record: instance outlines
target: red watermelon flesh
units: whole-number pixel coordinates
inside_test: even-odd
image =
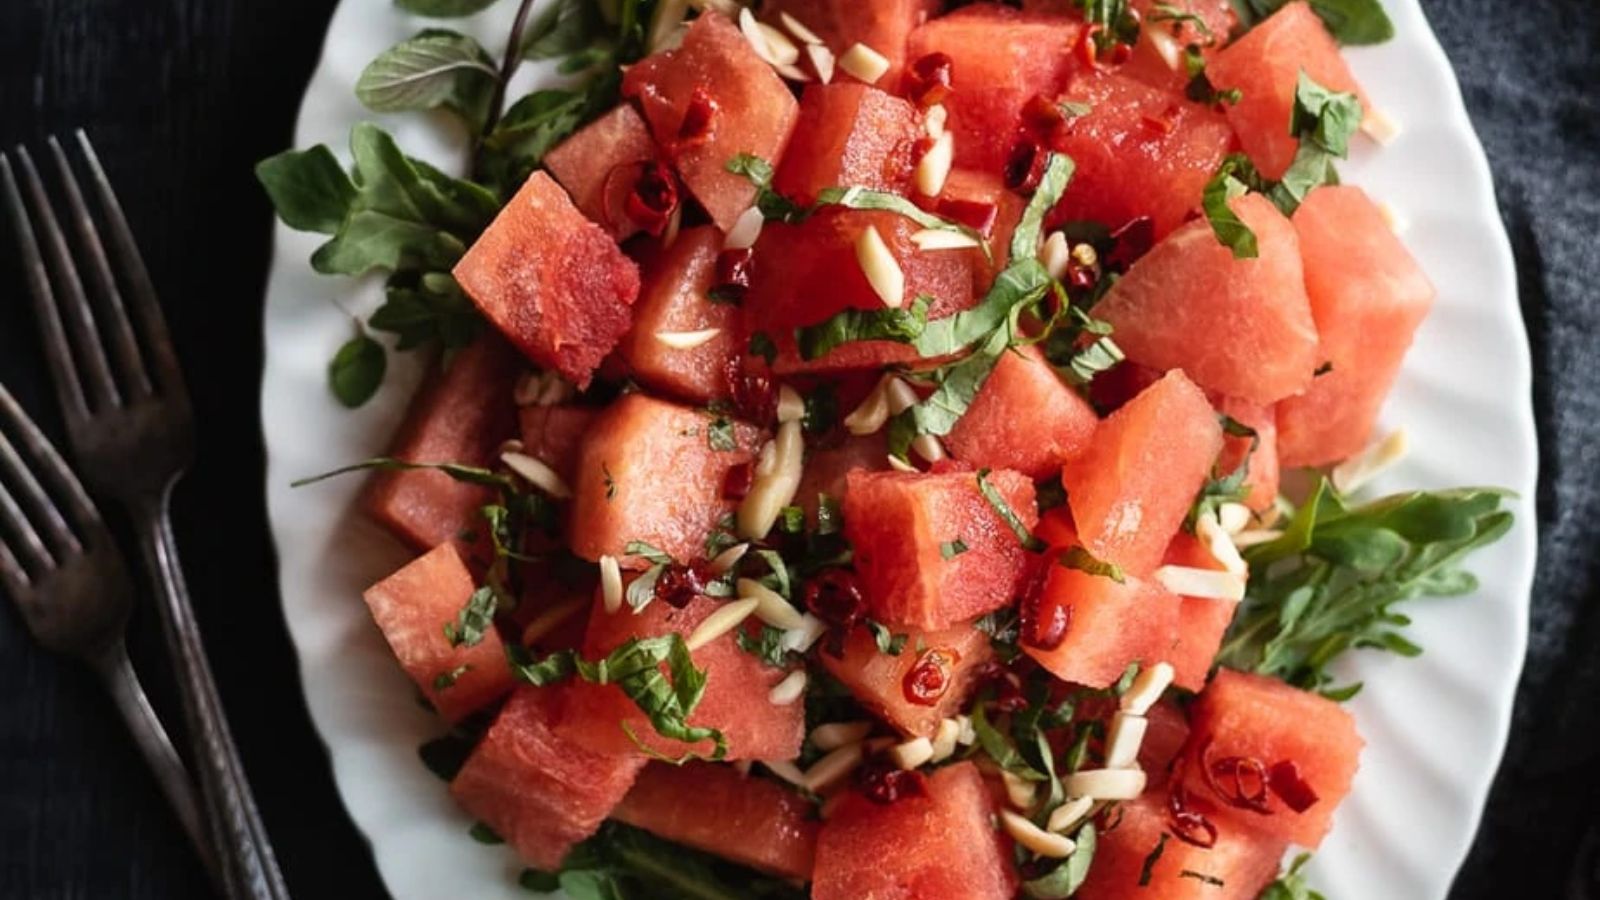
[[[607,230],[619,242],[641,231],[641,226],[626,214],[626,200],[647,164],[657,159],[657,148],[647,125],[631,104],[622,103],[610,112],[581,129],[543,157],[544,166],[567,191],[584,214]]]
[[[923,134],[921,116],[909,102],[858,82],[841,81],[826,85],[808,85],[801,99],[796,130],[777,172],[774,186],[780,193],[802,204],[813,204],[819,191],[831,187],[860,187],[903,194],[907,192],[916,158],[916,143]]]
[[[1321,340],[1319,353],[1333,368],[1314,379],[1306,393],[1279,403],[1277,417],[1283,464],[1292,467],[1334,463],[1363,449],[1417,329],[1430,310],[1436,293],[1427,276],[1388,227],[1380,211],[1359,187],[1331,186],[1313,190],[1292,219],[1300,238],[1307,288]]]
[[[610,234],[581,214],[561,187],[544,172],[534,173],[455,267],[453,275],[487,318],[525,354],[540,366],[555,369],[581,389],[588,386],[594,370],[628,328],[639,289],[638,267],[622,253]]]
[[[797,104],[782,79],[758,56],[737,27],[721,14],[704,14],[693,21],[679,49],[655,54],[628,68],[622,84],[623,95],[637,99],[658,143],[673,161],[685,185],[724,233],[755,201],[755,187],[743,176],[727,172],[726,163],[743,152],[775,164],[781,158],[797,119]],[[701,113],[708,113],[703,130],[694,123]],[[685,134],[686,115],[691,121]]]
[[[874,434],[848,437],[836,446],[809,449],[795,503],[805,509],[810,523],[815,524],[821,496],[826,496],[837,504],[842,502],[846,492],[846,478],[852,470],[881,471],[888,468],[888,447],[886,435],[881,431]]]
[[[491,333],[459,352],[415,399],[388,455],[412,463],[457,463],[475,466],[491,465],[499,445],[516,431],[513,392],[522,364],[514,349]],[[483,533],[480,509],[494,498],[487,488],[456,481],[442,472],[427,470],[377,472],[366,488],[361,504],[368,515],[414,548],[422,552],[471,532]],[[475,565],[488,564],[486,544],[469,549],[463,540],[462,548],[472,554]]]
[[[1144,390],[1161,379],[1166,373],[1126,360],[1095,376],[1089,386],[1090,400],[1096,408],[1106,415],[1116,411]]]
[[[952,94],[943,102],[949,113],[948,128],[954,136],[956,165],[1001,174],[1015,146],[1024,106],[1036,95],[1052,96],[1064,85],[1075,64],[1072,52],[1082,32],[1082,23],[1060,16],[1028,13],[995,3],[972,4],[919,27],[910,37],[908,59],[915,60],[931,53],[944,53],[952,59]]]
[[[1174,370],[1102,422],[1085,453],[1064,466],[1062,476],[1072,516],[1085,547],[1096,556],[1141,577],[1153,571],[1192,506],[1196,494],[1203,485],[1222,446],[1222,433],[1215,414],[1203,393],[1178,371]]]
[[[1149,663],[1167,658],[1176,637],[1180,599],[1154,583],[1127,574],[1123,583],[1051,562],[1036,611],[1025,609],[1025,621],[1047,623],[1065,618],[1064,635],[1055,646],[1036,646],[1039,625],[1025,624],[1022,646],[1026,653],[1060,679],[1101,689],[1116,682],[1132,662]]]
[[[711,225],[683,230],[669,249],[648,249],[642,267],[644,288],[635,309],[633,326],[617,349],[636,379],[652,390],[695,403],[707,403],[728,393],[726,373],[729,362],[738,355],[736,306],[710,301],[708,294],[717,280],[717,262],[723,248],[723,236]],[[690,349],[679,349],[664,344],[657,334],[668,332],[696,332],[715,330],[717,334],[708,341]]]
[[[1248,459],[1248,466],[1245,482],[1249,492],[1242,502],[1258,513],[1273,507],[1279,491],[1280,469],[1278,457],[1277,427],[1274,407],[1223,396],[1216,402],[1217,410],[1256,432],[1255,438],[1243,436],[1225,436],[1223,449],[1216,466],[1218,473],[1231,474]]]
[[[1064,506],[1050,510],[1042,515],[1034,530],[1034,536],[1051,548],[1064,549],[1080,545],[1080,541],[1071,519],[1070,511]]]
[[[1182,93],[1190,80],[1183,61],[1183,49],[1189,45],[1199,46],[1204,57],[1209,60],[1227,41],[1236,21],[1230,0],[1180,0],[1174,3],[1163,0],[1135,0],[1129,5],[1143,17],[1141,33],[1129,59],[1116,70],[1119,74],[1159,88]],[[1199,17],[1196,21],[1185,16]]]
[[[788,672],[768,666],[738,645],[731,631],[692,652],[694,665],[706,673],[706,690],[700,703],[688,719],[689,725],[721,729],[728,744],[727,759],[791,760],[798,755],[804,735],[804,704],[796,703],[780,706],[770,703],[768,693]],[[677,758],[688,752],[710,753],[713,745],[709,740],[693,745],[659,736],[644,713],[616,686],[574,683],[563,719],[576,740],[597,751],[616,754],[639,753],[639,748],[623,729],[625,724],[644,745],[662,757]],[[699,596],[680,610],[657,598],[637,614],[625,603],[617,613],[606,613],[598,603],[591,615],[584,644],[585,659],[601,659],[632,637],[653,637],[671,633],[687,636],[723,602]]]
[[[983,171],[957,168],[952,170],[938,199],[930,203],[918,198],[935,213],[978,229],[987,239],[993,261],[985,260],[980,252],[972,251],[976,295],[981,296],[988,291],[995,277],[1009,262],[1011,238],[1027,203],[1022,197],[1007,188],[1001,175]],[[988,208],[993,210],[992,219],[985,228],[977,221]],[[965,219],[964,215],[972,216],[973,220]]]
[[[1185,690],[1198,691],[1205,686],[1210,670],[1238,605],[1235,601],[1198,597],[1183,596],[1179,609],[1177,640],[1165,658],[1174,668],[1174,683]],[[1218,571],[1225,569],[1202,543],[1186,532],[1180,531],[1173,539],[1164,560],[1165,564]]]
[[[1216,239],[1207,220],[1199,219],[1179,227],[1132,265],[1095,308],[1095,315],[1114,325],[1117,342],[1131,360],[1156,369],[1182,369],[1199,385],[1226,395],[1268,404],[1307,389],[1318,365],[1317,332],[1310,308],[1295,229],[1267,198],[1253,193],[1232,200],[1230,207],[1255,234],[1260,252],[1257,258],[1238,259]]]
[[[525,452],[547,464],[569,482],[575,477],[579,455],[584,438],[599,413],[595,408],[562,405],[546,406],[523,406],[519,411],[521,434]]]
[[[1099,420],[1091,407],[1054,372],[1036,347],[1024,346],[1005,353],[945,442],[947,448],[956,458],[980,467],[1012,469],[1037,480],[1053,474],[1063,463],[1085,452]]]
[[[1171,700],[1162,700],[1150,708],[1146,715],[1147,723],[1144,739],[1140,745],[1138,757],[1139,766],[1147,773],[1151,787],[1164,784],[1169,774],[1169,767],[1182,751],[1189,734],[1187,718],[1181,709]]]
[[[476,644],[453,646],[443,633],[446,625],[453,623],[476,589],[476,583],[454,544],[444,543],[366,590],[363,596],[380,630],[403,668],[446,720],[455,722],[495,700],[513,686],[500,635],[490,627]]]
[[[694,762],[681,766],[657,762],[648,765],[611,817],[673,842],[718,855],[747,866],[798,881],[810,880],[819,825],[812,804],[792,790],[768,779],[742,775],[731,766]]]
[[[1017,888],[1015,872],[1006,843],[993,827],[994,805],[975,764],[962,762],[939,769],[927,778],[926,796],[906,796],[888,804],[878,804],[853,791],[843,797],[820,831],[811,894],[813,900],[918,900],[1011,900]]]
[[[569,529],[571,551],[594,562],[605,554],[624,559],[628,542],[643,541],[685,563],[703,557],[705,540],[723,516],[733,511],[736,504],[723,496],[728,470],[753,460],[761,436],[754,427],[737,422],[732,425],[736,450],[712,450],[707,433],[717,416],[635,393],[622,396],[595,419],[578,454]]]
[[[834,207],[822,210],[799,224],[767,223],[756,246],[750,289],[742,308],[746,332],[767,334],[779,351],[773,369],[780,374],[876,368],[919,358],[911,346],[887,341],[860,341],[843,344],[817,360],[801,361],[794,337],[795,328],[817,324],[846,309],[884,309],[884,304],[865,277],[857,259],[855,241],[869,226],[877,229],[906,278],[902,304],[907,307],[920,295],[931,296],[930,319],[944,318],[974,305],[972,253],[966,252],[922,252],[910,239],[921,228],[909,219],[891,212],[850,210]]]
[[[1315,850],[1330,829],[1334,811],[1350,789],[1363,743],[1350,713],[1334,701],[1271,678],[1221,668],[1190,711],[1191,734],[1184,774],[1188,789],[1203,800],[1228,807],[1228,812],[1263,834]],[[1202,777],[1203,766],[1210,764],[1214,775],[1233,758],[1260,763],[1270,772],[1284,766],[1309,788],[1311,803],[1298,813],[1276,789],[1268,793],[1266,814],[1233,806]],[[1225,791],[1232,782],[1226,776],[1219,782],[1211,780]]]
[[[913,631],[906,634],[906,645],[898,657],[881,652],[871,631],[863,626],[853,629],[844,641],[841,655],[836,657],[824,649],[819,658],[824,667],[848,688],[858,701],[907,737],[932,737],[943,720],[960,712],[982,670],[993,658],[988,636],[967,623],[936,631]],[[907,676],[921,664],[925,670],[934,666],[947,672],[944,691],[936,696],[921,695],[914,687],[909,697],[905,687]],[[925,654],[938,651],[944,663]]]
[[[1215,845],[1206,849],[1172,837],[1165,791],[1156,790],[1118,806],[1117,826],[1099,834],[1089,878],[1074,896],[1083,900],[1124,900],[1131,897],[1152,900],[1253,900],[1277,877],[1286,842],[1239,828],[1220,829]],[[1158,858],[1146,866],[1163,837],[1167,838]]]
[[[881,622],[934,631],[1002,607],[1012,600],[1025,563],[1025,550],[1003,518],[981,493],[976,472],[936,474],[856,471],[849,473],[843,507],[845,535],[855,549],[855,562],[871,616]],[[1033,482],[1019,473],[1001,470],[990,473],[986,479],[1022,523],[1030,529],[1037,520]],[[958,540],[968,549],[950,556],[944,549]]]
[[[1248,155],[1267,179],[1280,179],[1293,160],[1299,141],[1289,131],[1296,87],[1301,70],[1328,90],[1357,93],[1367,114],[1373,108],[1340,53],[1339,47],[1308,3],[1298,0],[1286,5],[1210,59],[1205,73],[1216,89],[1239,89],[1242,95],[1239,103],[1226,106],[1226,114]]]
[[[1061,133],[1061,149],[1076,162],[1073,178],[1051,216],[1055,222],[1090,220],[1115,228],[1140,217],[1149,217],[1158,240],[1182,225],[1199,206],[1203,189],[1233,144],[1233,132],[1221,114],[1189,102],[1180,95],[1117,74],[1097,72],[1076,77],[1060,99],[1091,106],[1089,113],[1068,119]]]
[[[782,28],[780,12],[786,12],[821,39],[837,55],[841,55],[858,42],[869,46],[889,60],[891,68],[875,83],[876,87],[891,91],[898,90],[906,57],[907,39],[912,30],[938,12],[942,4],[937,0],[806,0],[767,0],[761,6],[763,20]]]
[[[575,743],[556,722],[562,688],[524,687],[512,695],[487,733],[450,785],[452,796],[463,809],[503,838],[527,864],[546,871],[556,871],[572,846],[592,835],[626,794],[646,760],[642,757],[614,756],[592,752]]]

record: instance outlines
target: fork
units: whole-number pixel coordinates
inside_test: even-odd
[[[0,153],[0,178],[15,227],[46,356],[50,366],[76,470],[94,494],[114,499],[129,512],[155,592],[168,652],[175,667],[204,813],[221,868],[226,896],[235,900],[287,900],[288,895],[227,724],[179,562],[169,511],[171,490],[193,460],[194,422],[188,394],[151,281],[119,203],[85,132],[74,135],[109,239],[110,255],[65,151],[53,136],[48,142],[77,246],[76,260],[31,157],[24,146],[16,148],[17,170],[29,201],[25,204],[9,160]],[[80,264],[95,297],[92,305]]]
[[[193,789],[183,763],[154,712],[127,655],[124,636],[133,601],[130,583],[122,556],[80,482],[71,473],[57,452],[4,387],[0,384],[0,585],[13,599],[35,640],[51,651],[79,658],[99,675],[195,849],[216,882],[218,874]]]

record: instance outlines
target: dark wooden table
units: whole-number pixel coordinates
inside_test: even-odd
[[[258,413],[261,296],[269,249],[270,213],[249,172],[254,161],[287,146],[303,86],[317,60],[330,0],[8,0],[0,5],[0,145],[37,144],[47,134],[79,125],[90,127],[129,211],[164,299],[201,416],[202,460],[176,495],[177,530],[222,694],[290,884],[299,898],[383,896],[368,850],[336,798],[326,757],[308,719],[279,606],[264,511]],[[1588,0],[1546,0],[1512,5],[1484,0],[1427,0],[1426,4],[1463,78],[1467,99],[1494,161],[1502,206],[1519,258],[1524,308],[1533,334],[1544,471],[1539,494],[1542,570],[1534,601],[1534,640],[1510,751],[1473,858],[1457,886],[1460,897],[1588,897],[1595,883],[1593,809],[1600,786],[1600,666],[1595,553],[1600,505],[1600,306],[1592,286],[1600,277],[1600,90],[1600,8]],[[207,896],[206,887],[158,793],[90,676],[36,650],[9,607],[0,621],[0,898],[179,898]],[[0,378],[53,428],[54,420],[9,233],[0,244]],[[153,620],[136,622],[135,652],[164,710],[173,710]]]

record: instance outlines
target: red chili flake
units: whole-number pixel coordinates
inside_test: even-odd
[[[1081,33],[1074,52],[1080,62],[1086,67],[1097,68],[1099,64],[1099,54],[1097,36],[1102,30],[1102,26],[1096,23],[1088,25]]]
[[[879,759],[868,762],[857,769],[854,775],[854,784],[858,791],[872,802],[883,805],[891,804],[903,798],[928,796],[926,777],[919,771],[904,771],[886,760]]]
[[[1170,134],[1175,128],[1174,116],[1176,111],[1170,107],[1159,116],[1144,115],[1141,117],[1142,123],[1160,135]]]
[[[1127,44],[1119,42],[1114,48],[1112,52],[1111,61],[1114,65],[1120,65],[1130,61],[1132,54],[1132,47]],[[1135,12],[1130,9],[1130,13]]]
[[[718,256],[716,267],[716,285],[713,290],[736,302],[741,301],[750,286],[753,267],[754,252],[752,248],[723,250]]]
[[[667,603],[675,608],[681,609],[705,592],[707,580],[703,571],[697,566],[672,563],[663,567],[654,586],[654,597]]]
[[[725,369],[725,376],[736,415],[743,420],[753,422],[767,422],[776,417],[776,388],[763,361],[735,356],[728,360]]]
[[[948,691],[951,685],[954,666],[960,661],[960,653],[952,648],[930,648],[922,653],[911,668],[906,673],[902,681],[902,692],[907,702],[920,706],[935,707]]]
[[[956,199],[939,199],[935,210],[937,214],[971,228],[985,237],[990,237],[998,218],[998,206],[994,203]]]
[[[1063,604],[1045,604],[1044,590],[1052,567],[1041,557],[1034,561],[1021,597],[1020,610],[1021,641],[1026,645],[1047,652],[1056,649],[1064,640],[1071,625],[1071,609]]]
[[[1066,152],[1065,140],[1071,118],[1059,102],[1043,94],[1036,94],[1025,104],[1021,116],[1021,125],[1024,135],[1038,147],[1048,148],[1058,152]]]
[[[747,462],[734,466],[728,470],[724,478],[721,495],[723,499],[735,501],[743,500],[753,486],[754,468],[752,464]]]
[[[1291,760],[1282,760],[1272,765],[1268,773],[1267,780],[1272,791],[1292,810],[1297,813],[1303,812],[1319,801],[1319,796],[1300,774],[1297,765]]]
[[[803,600],[808,610],[829,624],[839,626],[840,632],[857,624],[864,613],[865,607],[863,595],[857,578],[854,573],[844,569],[834,568],[825,571],[808,581],[803,592]]]
[[[1179,839],[1194,846],[1209,849],[1215,845],[1219,832],[1215,824],[1203,813],[1191,807],[1187,790],[1184,784],[1184,762],[1181,756],[1172,764],[1168,790],[1168,815],[1170,831]]]
[[[1207,785],[1223,800],[1234,807],[1251,810],[1264,814],[1269,814],[1268,797],[1268,778],[1266,765],[1258,758],[1233,756],[1214,761],[1205,767]]]
[[[665,229],[673,213],[681,203],[676,179],[671,170],[663,163],[656,161],[645,165],[625,203],[625,210],[629,218],[652,235],[659,236]]]
[[[1102,257],[1103,264],[1109,269],[1125,271],[1127,267],[1145,254],[1153,246],[1154,240],[1153,220],[1147,216],[1141,216],[1130,220],[1112,232],[1110,237],[1114,244],[1110,252]]]
[[[684,113],[676,139],[673,146],[678,153],[707,142],[713,129],[713,121],[718,111],[718,104],[712,98],[706,84],[696,85]]]
[[[940,103],[952,93],[953,59],[943,52],[934,52],[921,57],[908,67],[905,78],[905,94],[914,102],[923,107],[930,107]]]
[[[1016,142],[1004,169],[1005,183],[1008,188],[1024,193],[1030,193],[1036,188],[1043,173],[1045,155],[1039,152],[1039,146],[1024,136]]]

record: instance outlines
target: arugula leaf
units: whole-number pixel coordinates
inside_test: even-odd
[[[451,463],[413,463],[389,457],[378,457],[292,482],[291,487],[302,487],[347,474],[362,471],[396,471],[429,470],[440,471],[457,481],[495,489],[514,494],[517,490],[515,482],[511,479],[487,469]]]
[[[357,189],[333,153],[323,144],[304,151],[289,150],[257,163],[255,173],[280,217],[289,228],[332,235],[336,233],[357,199]]]
[[[328,369],[328,384],[334,396],[346,407],[355,408],[364,404],[374,396],[382,382],[387,366],[387,356],[381,344],[364,333],[359,333],[341,346],[330,363]]]
[[[487,632],[493,630],[493,620],[499,605],[499,594],[491,587],[486,586],[478,589],[471,595],[458,613],[454,621],[445,623],[443,627],[444,635],[452,647],[473,647],[480,643]]]
[[[839,346],[851,342],[873,340],[890,340],[905,343],[913,342],[923,333],[928,324],[927,312],[929,304],[928,298],[920,296],[907,308],[865,310],[847,309],[814,326],[803,327],[796,330],[796,339],[801,358],[808,361],[820,358]],[[754,336],[751,351],[756,352]]]
[[[888,626],[868,618],[865,623],[873,635],[878,651],[883,654],[897,657],[901,655],[909,639],[909,635],[893,633]]]
[[[485,322],[451,275],[441,272],[409,272],[394,272],[386,286],[386,301],[368,319],[369,328],[398,335],[397,349],[404,351],[437,343],[448,351],[466,347],[482,333]]]
[[[447,108],[459,114],[474,131],[481,129],[486,121],[499,75],[491,57],[477,41],[463,34],[443,29],[429,29],[384,51],[365,68],[359,77],[355,88],[358,99],[369,109],[376,112],[414,111]]]
[[[1382,43],[1392,38],[1395,32],[1393,25],[1383,8],[1381,0],[1311,0],[1311,7],[1323,21],[1334,38],[1343,45],[1366,45]],[[1248,30],[1286,4],[1290,0],[1230,0],[1243,30]]]
[[[1266,887],[1257,900],[1326,900],[1321,893],[1311,889],[1302,870],[1312,856],[1308,853],[1302,853],[1297,856],[1286,871],[1282,873],[1278,879]]]
[[[403,10],[425,16],[442,18],[467,16],[478,12],[494,4],[498,0],[395,0],[395,5]]]
[[[1327,664],[1351,648],[1375,648],[1412,656],[1421,651],[1400,631],[1410,620],[1392,609],[1396,604],[1420,596],[1455,596],[1475,590],[1477,580],[1458,567],[1466,553],[1500,539],[1512,525],[1512,513],[1500,508],[1506,492],[1479,488],[1402,493],[1349,508],[1324,479],[1291,519],[1282,536],[1244,552],[1253,572],[1245,599],[1219,654],[1221,665],[1270,675],[1313,691],[1328,683]]]
[[[1013,532],[1025,549],[1034,552],[1042,552],[1045,548],[1044,542],[1033,535],[1000,493],[987,479],[991,469],[979,469],[976,477],[980,492]]]

